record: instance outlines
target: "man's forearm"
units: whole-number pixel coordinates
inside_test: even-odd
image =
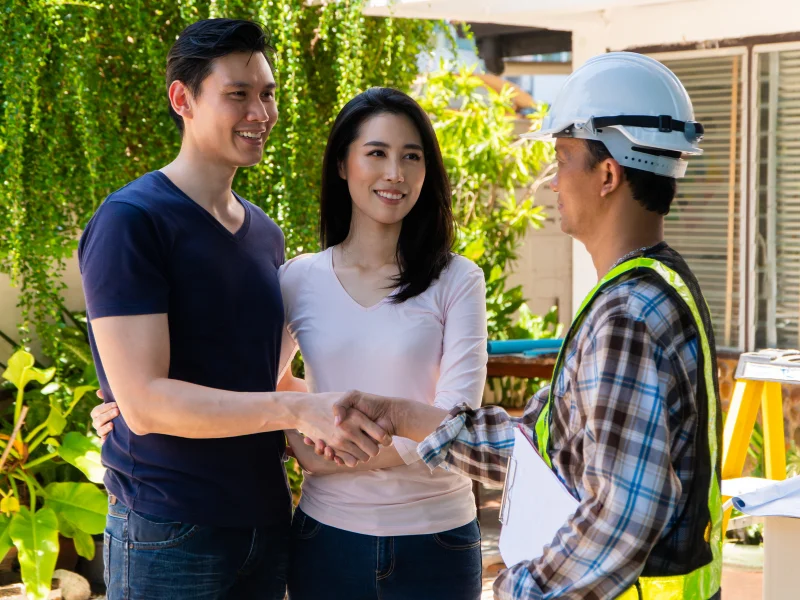
[[[309,401],[309,394],[290,392],[236,392],[220,390],[173,379],[161,378],[153,381],[135,398],[118,398],[122,414],[132,431],[140,435],[155,433],[191,438],[213,438],[232,437],[264,432],[298,428],[304,403]]]
[[[333,404],[343,396],[339,393],[312,394],[292,392],[267,392],[249,393],[225,391],[165,378],[158,378],[140,389],[135,396],[128,395],[122,403],[117,396],[119,408],[131,430],[138,434],[156,433],[196,439],[233,437],[278,430],[299,429],[312,438],[322,440],[339,453],[347,466],[355,466],[358,461],[366,461],[379,453],[379,444],[390,444],[390,438],[384,430],[361,414],[341,427],[334,427]]]

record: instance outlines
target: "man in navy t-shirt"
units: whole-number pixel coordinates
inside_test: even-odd
[[[103,448],[109,504],[104,554],[109,598],[268,598],[284,598],[291,504],[283,465],[284,429],[299,429],[362,461],[378,452],[368,434],[379,440],[384,434],[365,419],[346,430],[333,425],[332,405],[343,395],[275,392],[279,376],[283,313],[277,270],[284,260],[283,232],[263,211],[232,192],[231,183],[238,167],[255,165],[262,159],[264,143],[277,118],[275,86],[263,30],[252,22],[214,19],[196,23],[183,31],[167,57],[167,81],[171,115],[183,137],[179,157],[162,169],[145,175],[110,195],[88,224],[80,242],[79,257],[89,318],[91,344],[105,401],[116,402],[121,413]]]

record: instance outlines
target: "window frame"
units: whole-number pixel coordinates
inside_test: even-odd
[[[750,350],[754,350],[758,326],[757,311],[758,293],[756,273],[758,253],[756,247],[756,232],[758,221],[758,190],[759,146],[758,142],[759,132],[757,126],[759,115],[759,76],[758,63],[759,55],[785,51],[795,51],[800,50],[800,41],[765,43],[753,45],[750,50],[751,71],[750,82],[750,117],[753,125],[750,129],[750,153],[748,165],[748,178],[750,182],[748,193],[750,200],[749,214],[752,224],[750,228],[748,242],[750,249],[749,255],[748,276],[750,280],[748,288],[749,319],[748,323],[749,337],[751,341]],[[773,326],[777,328],[777,316],[773,315]],[[777,284],[777,272],[774,280]]]
[[[738,275],[740,292],[738,302],[738,342],[735,346],[727,347],[718,345],[719,349],[740,352],[750,350],[755,342],[755,304],[755,276],[750,266],[753,245],[749,241],[756,238],[754,228],[750,226],[750,211],[755,209],[755,202],[750,199],[752,173],[750,164],[751,156],[752,136],[755,129],[750,126],[752,115],[751,52],[747,45],[716,48],[647,53],[647,55],[660,61],[678,61],[707,58],[740,56],[739,86],[741,90],[739,115],[741,132],[736,165],[739,177],[739,239],[733,241],[739,245],[739,256]]]

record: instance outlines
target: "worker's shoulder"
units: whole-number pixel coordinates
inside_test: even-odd
[[[664,279],[654,273],[641,272],[632,274],[602,290],[594,302],[587,320],[595,327],[615,321],[641,322],[653,339],[672,340],[676,338],[686,339],[694,335],[696,327],[690,311],[685,303]]]

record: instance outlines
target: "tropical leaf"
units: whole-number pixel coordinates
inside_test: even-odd
[[[107,509],[107,496],[93,484],[88,483],[62,482],[49,484],[45,489],[45,506],[54,510],[62,520],[67,521],[70,525],[89,534],[98,534],[103,532],[105,526]]]
[[[73,538],[77,554],[82,557],[88,560],[94,559],[96,546],[93,537],[85,532],[77,529]]]
[[[69,414],[86,393],[90,392],[97,389],[97,386],[91,385],[84,385],[76,387],[73,391],[73,398],[71,403],[66,413]]]
[[[56,511],[56,513],[58,524],[59,532],[62,536],[70,538],[74,538],[76,534],[77,529],[60,513]]]
[[[62,514],[57,512],[59,532],[62,536],[73,539],[77,554],[89,560],[93,560],[95,553],[95,547],[94,540],[91,535],[73,526]]]
[[[9,358],[7,367],[2,376],[13,384],[18,389],[24,389],[30,381],[34,380],[43,385],[47,384],[55,374],[55,368],[41,369],[34,367],[35,361],[33,355],[23,350],[18,350]]]
[[[61,384],[57,382],[50,382],[41,389],[40,392],[43,395],[49,395],[57,391],[61,386]]]
[[[64,416],[55,404],[51,404],[50,412],[46,421],[46,425],[49,435],[54,436],[60,435],[66,427],[67,422]]]
[[[0,562],[4,559],[13,545],[10,535],[10,530],[11,517],[0,514]]]
[[[59,548],[58,539],[58,522],[55,512],[48,508],[43,508],[33,513],[26,507],[22,507],[18,513],[12,518],[9,528],[10,536],[18,550],[18,556],[22,573],[22,578],[30,600],[44,600],[48,598],[51,586],[52,575],[54,571]]]
[[[92,483],[102,483],[105,469],[102,465],[100,452],[101,448],[99,440],[91,438],[76,432],[69,432],[64,437],[58,450],[59,456],[83,472]]]
[[[486,250],[485,246],[485,242],[483,238],[478,238],[467,245],[463,253],[465,257],[473,261],[477,261],[482,257]]]

